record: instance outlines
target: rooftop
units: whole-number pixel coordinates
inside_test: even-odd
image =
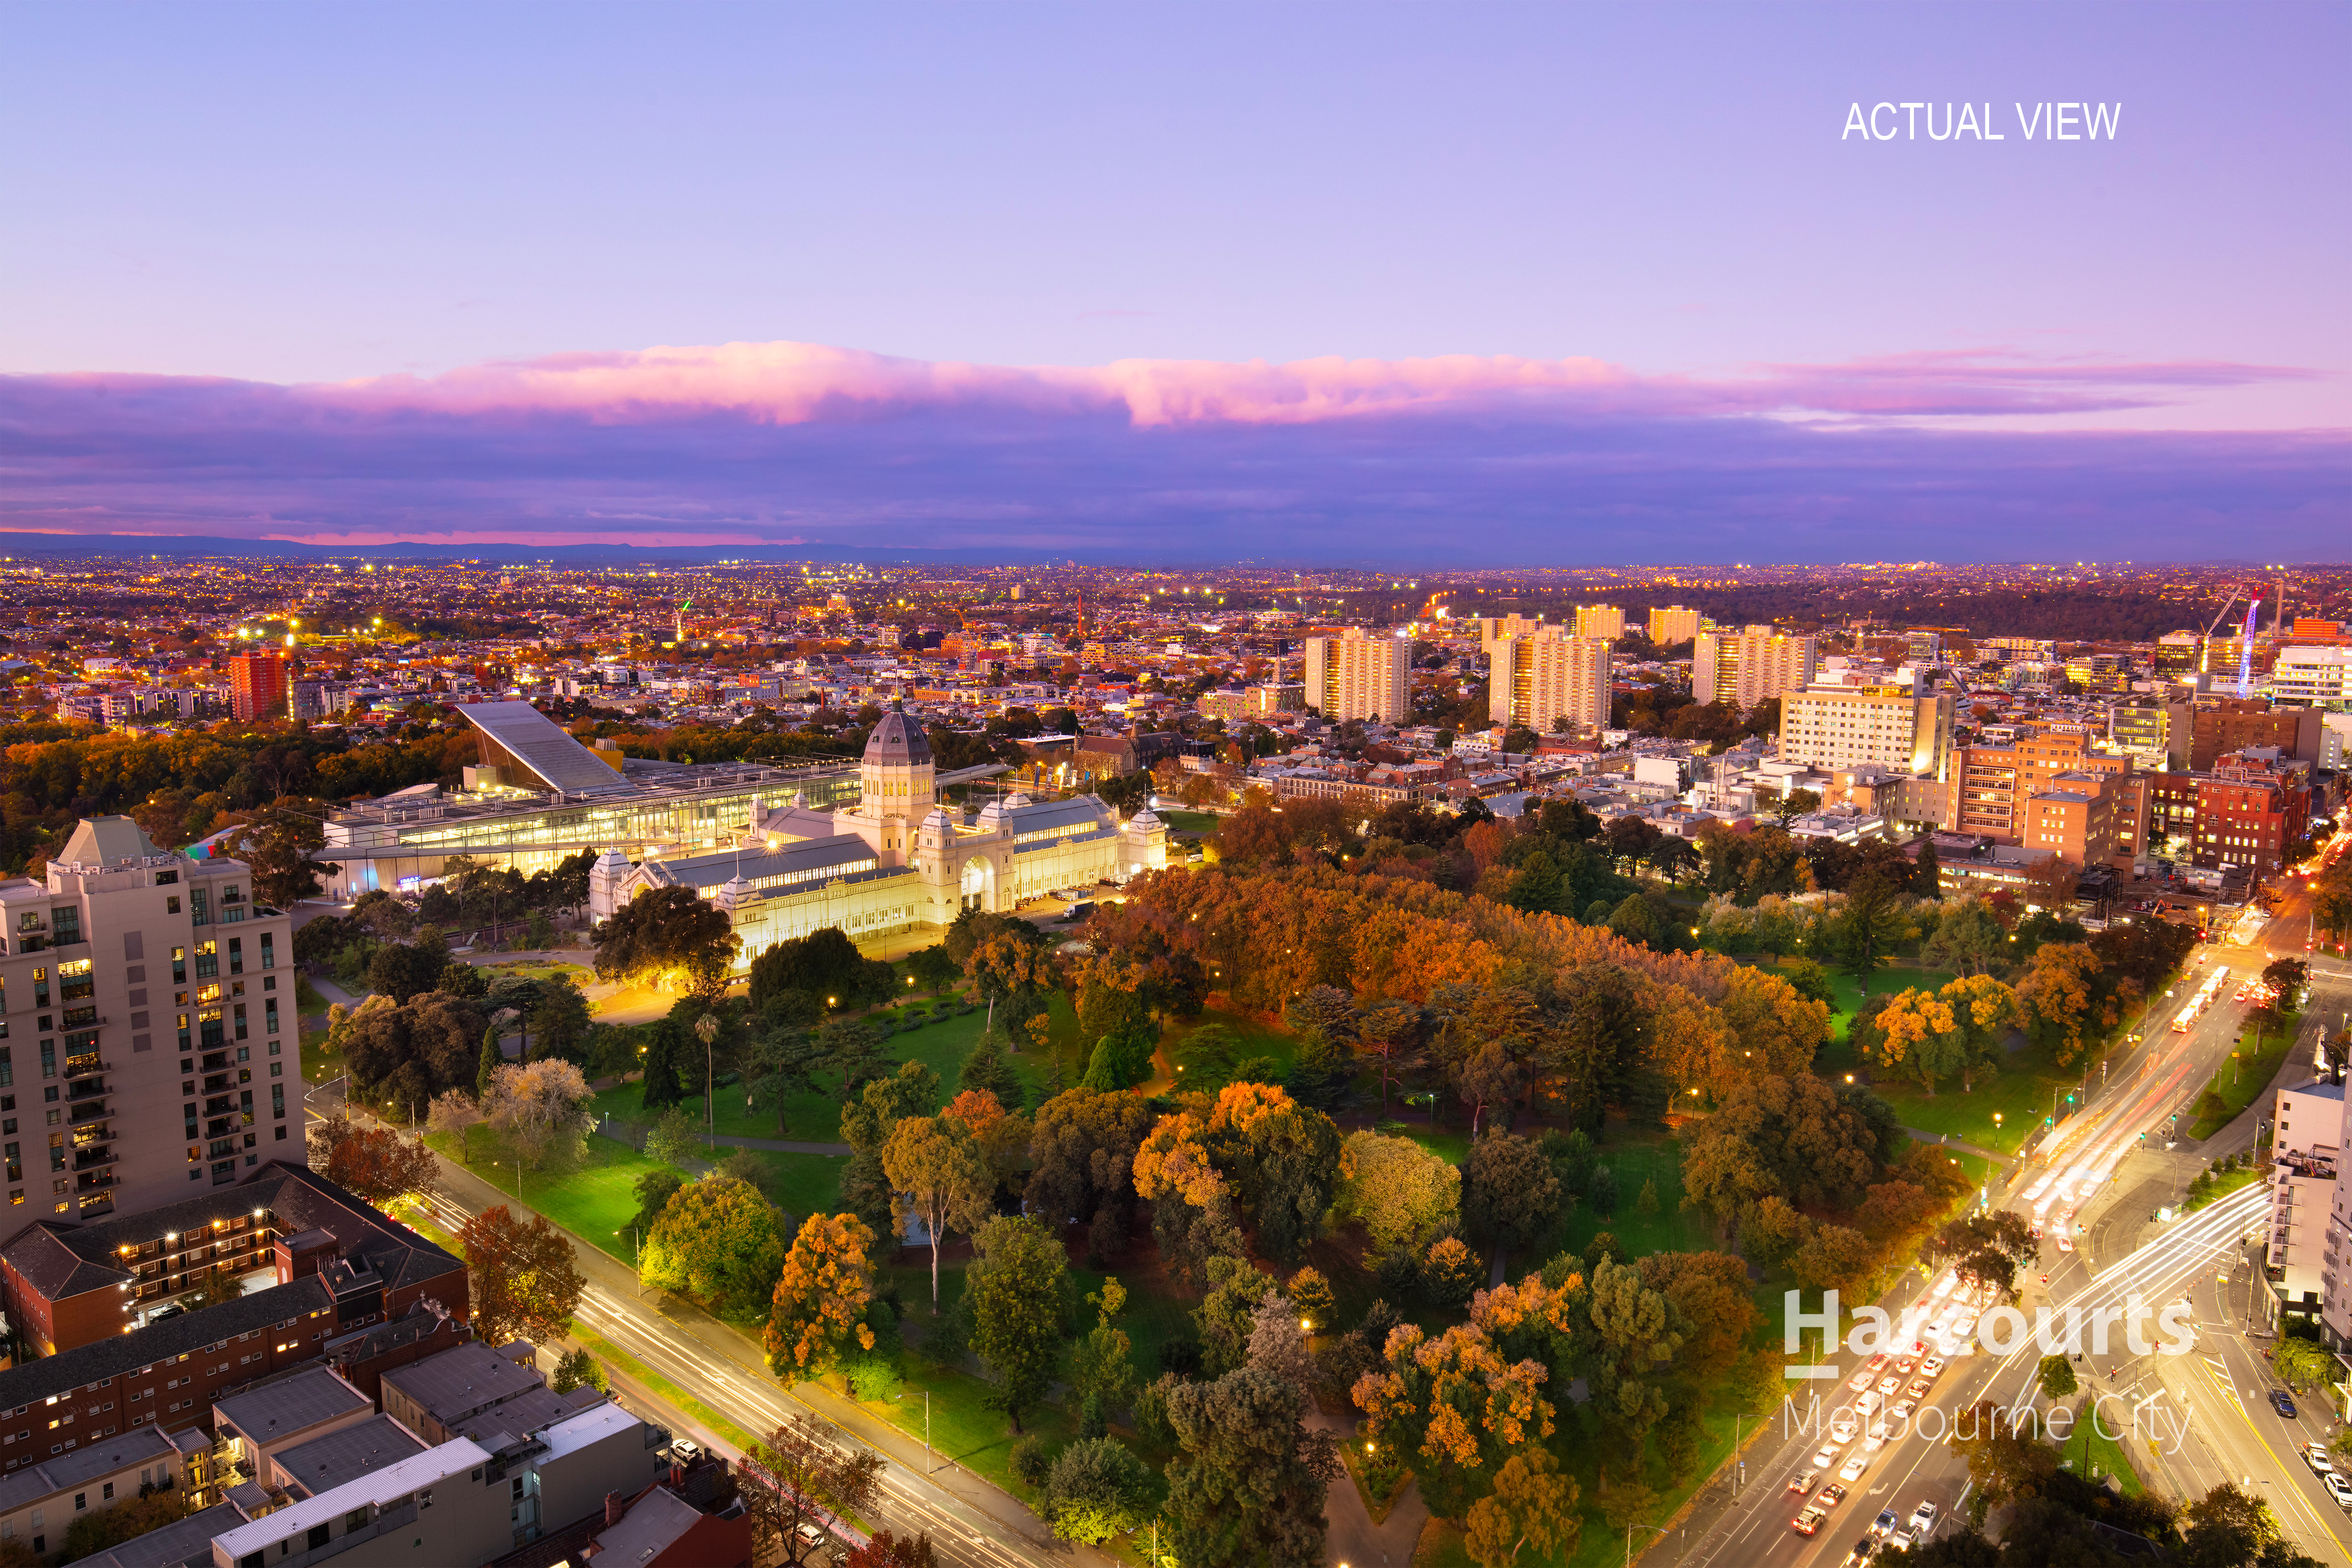
[[[214,1543],[232,1563],[284,1542],[297,1552],[308,1551],[302,1544],[311,1526],[335,1523],[352,1512],[372,1505],[379,1508],[487,1463],[492,1456],[467,1439],[457,1438],[292,1504],[262,1519],[220,1532]]]
[[[320,1423],[372,1406],[373,1402],[330,1369],[314,1365],[215,1404],[217,1418],[259,1446],[306,1430]]]
[[[213,1539],[246,1521],[246,1517],[231,1504],[223,1502],[126,1542],[108,1551],[78,1561],[89,1568],[211,1568]]]
[[[382,1382],[443,1426],[455,1427],[466,1418],[522,1391],[544,1386],[545,1379],[534,1365],[520,1364],[511,1356],[474,1341],[383,1373]]]
[[[75,1487],[133,1465],[165,1464],[169,1474],[178,1471],[179,1450],[154,1427],[134,1427],[118,1435],[16,1470],[0,1479],[0,1514],[28,1506],[51,1494]]]
[[[269,1464],[277,1479],[298,1496],[314,1496],[424,1452],[427,1445],[393,1417],[379,1414],[368,1420],[286,1448],[271,1457]]]

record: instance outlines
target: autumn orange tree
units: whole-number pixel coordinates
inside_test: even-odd
[[[2088,944],[2048,942],[2037,948],[2015,993],[2025,1011],[2030,1030],[2041,1043],[2050,1046],[2062,1066],[2074,1060],[2088,1044],[2084,1031],[2094,1017],[2095,983],[2102,964]]]
[[[436,1159],[420,1137],[404,1138],[389,1129],[362,1129],[338,1115],[319,1126],[337,1130],[314,1135],[314,1142],[324,1148],[323,1175],[371,1204],[379,1207],[401,1198],[425,1198],[437,1190]]]
[[[467,1264],[471,1317],[478,1338],[495,1347],[519,1338],[544,1345],[565,1336],[586,1287],[569,1237],[541,1215],[520,1221],[502,1204],[474,1215],[457,1236]]]
[[[772,1371],[794,1382],[814,1378],[838,1364],[853,1342],[865,1351],[873,1349],[876,1336],[864,1320],[873,1298],[872,1231],[853,1215],[812,1215],[801,1227],[786,1255],[773,1291],[763,1342]]]
[[[1529,1444],[1552,1435],[1554,1408],[1538,1392],[1550,1373],[1534,1358],[1507,1361],[1484,1331],[1474,1324],[1457,1324],[1433,1341],[1417,1326],[1404,1323],[1390,1332],[1381,1369],[1365,1373],[1351,1390],[1355,1404],[1367,1414],[1367,1435],[1410,1456],[1425,1502],[1438,1517],[1461,1520],[1479,1495],[1492,1489],[1496,1470]]]

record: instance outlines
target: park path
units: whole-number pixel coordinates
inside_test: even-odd
[[[1327,1563],[1348,1564],[1351,1568],[1368,1568],[1376,1563],[1385,1568],[1404,1568],[1411,1563],[1430,1512],[1419,1493],[1417,1481],[1409,1481],[1382,1523],[1374,1525],[1359,1488],[1344,1469],[1328,1490],[1325,1504],[1327,1525],[1324,1557]],[[1311,1428],[1328,1432],[1342,1444],[1355,1436],[1354,1423],[1331,1416],[1311,1403],[1305,1423]]]
[[[1937,1134],[1917,1129],[1906,1127],[1902,1131],[1917,1142],[1956,1149],[1993,1162],[2006,1167],[2016,1156],[2008,1154],[1945,1134]]]

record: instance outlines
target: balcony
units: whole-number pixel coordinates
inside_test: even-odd
[[[86,1124],[105,1120],[109,1115],[106,1101],[102,1099],[75,1102],[69,1108],[69,1123],[78,1131]]]
[[[64,1076],[69,1079],[111,1071],[112,1065],[93,1052],[68,1058],[63,1066]]]
[[[76,1173],[93,1170],[119,1163],[121,1157],[108,1146],[100,1146],[89,1150],[78,1152],[72,1167]]]

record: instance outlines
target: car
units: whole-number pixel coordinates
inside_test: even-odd
[[[1916,1364],[1916,1358],[1906,1356],[1895,1363],[1895,1371],[1899,1376],[1908,1377],[1912,1373]]]
[[[1938,1519],[1938,1507],[1933,1500],[1923,1500],[1916,1507],[1909,1521],[1909,1527],[1915,1535],[1923,1537],[1933,1530]]]
[[[1828,1429],[1828,1436],[1830,1439],[1841,1445],[1851,1442],[1855,1435],[1857,1427],[1854,1418],[1849,1415],[1838,1417]]]
[[[1786,1489],[1790,1493],[1801,1494],[1810,1491],[1821,1473],[1817,1468],[1806,1470],[1790,1479]]]
[[[1811,1468],[1816,1472],[1826,1469],[1835,1463],[1843,1445],[1827,1442],[1812,1458],[1810,1462]]]
[[[1885,1406],[1886,1402],[1884,1397],[1874,1392],[1863,1394],[1854,1401],[1853,1408],[1858,1418],[1866,1421]]]
[[[1940,1374],[1946,1364],[1942,1358],[1930,1356],[1920,1363],[1918,1370],[1922,1377],[1931,1380]]]
[[[674,1438],[670,1445],[673,1454],[678,1458],[689,1462],[698,1457],[701,1451],[697,1444],[687,1438]]]
[[[1872,1532],[1874,1536],[1883,1537],[1892,1532],[1900,1523],[1898,1515],[1890,1510],[1882,1511],[1872,1523]]]
[[[2267,1395],[2270,1405],[2282,1418],[2295,1419],[2297,1415],[2296,1408],[2287,1393],[2281,1389],[2271,1389]]]
[[[796,1527],[794,1534],[800,1547],[804,1552],[813,1550],[825,1543],[828,1538],[824,1531],[813,1522],[803,1521]]]
[[[1869,1369],[1865,1368],[1848,1380],[1848,1386],[1856,1391],[1864,1390],[1869,1387],[1874,1379],[1874,1375]]]
[[[1832,1482],[1823,1486],[1814,1500],[1816,1505],[1825,1509],[1841,1505],[1850,1494],[1846,1486]]]
[[[2063,1230],[2056,1238],[2057,1249],[2063,1253],[2072,1253],[2074,1249],[2074,1243],[2071,1234]]]
[[[1890,1375],[1881,1380],[1877,1385],[1877,1392],[1883,1395],[1892,1395],[1902,1384],[1901,1377]]]
[[[1916,1402],[1910,1399],[1906,1399],[1891,1407],[1888,1413],[1889,1419],[1897,1423],[1907,1423],[1916,1409]]]
[[[1932,1380],[1926,1377],[1916,1378],[1906,1387],[1905,1394],[1907,1399],[1916,1401],[1925,1396],[1929,1391],[1932,1385]]]
[[[1866,1538],[1856,1542],[1841,1568],[1860,1568],[1868,1563],[1877,1545],[1874,1539]]]
[[[2305,1463],[2315,1473],[2324,1476],[2335,1471],[2329,1451],[2324,1445],[2317,1443],[2306,1443],[2299,1451]]]
[[[1915,1543],[1916,1537],[1907,1531],[1898,1530],[1888,1533],[1885,1544],[1886,1549],[1907,1549]]]
[[[2352,1481],[2347,1481],[2344,1476],[2331,1471],[2321,1478],[2323,1484],[2340,1507],[2352,1510]]]
[[[1839,1472],[1840,1479],[1850,1483],[1858,1479],[1870,1465],[1870,1456],[1859,1453],[1850,1458]]]
[[[1798,1533],[1810,1537],[1815,1533],[1827,1516],[1825,1511],[1816,1507],[1807,1506],[1791,1521],[1792,1529]]]

